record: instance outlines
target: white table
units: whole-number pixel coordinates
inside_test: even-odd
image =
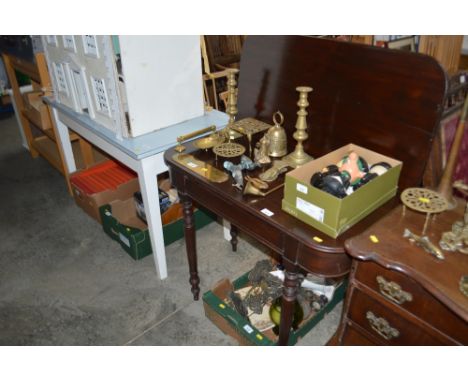
[[[44,97],[44,100],[51,108],[56,127],[59,142],[63,152],[66,169],[69,174],[76,171],[76,166],[69,135],[69,128],[90,142],[137,173],[146,214],[155,264],[157,273],[160,279],[168,278],[164,244],[157,183],[157,175],[167,171],[163,158],[164,151],[176,144],[176,137],[213,125],[219,129],[227,125],[228,118],[226,114],[215,110],[205,113],[205,115],[134,138],[124,138],[118,139],[114,133],[98,124],[86,115],[80,114],[48,97]]]

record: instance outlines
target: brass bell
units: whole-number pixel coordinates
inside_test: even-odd
[[[269,144],[268,155],[272,157],[281,157],[287,154],[287,140],[286,133],[283,127],[281,126],[284,121],[284,115],[278,110],[273,116],[273,121],[275,125],[271,127],[268,131]]]

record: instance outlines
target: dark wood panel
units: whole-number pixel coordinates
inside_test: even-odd
[[[377,344],[372,341],[367,337],[359,332],[356,328],[348,323],[344,329],[344,333],[341,345],[348,346],[374,346]]]
[[[410,344],[419,345],[432,345],[455,344],[447,338],[442,338],[432,332],[430,333],[424,330],[416,324],[406,319],[400,314],[388,308],[379,301],[376,300],[357,288],[354,288],[352,304],[350,304],[348,316],[350,320],[355,322],[369,332],[376,336],[380,336],[380,339],[389,345],[406,345]],[[382,318],[387,321],[389,326],[399,331],[399,336],[389,339],[385,339],[372,328],[367,316],[368,312],[372,312],[377,318]]]
[[[446,76],[439,64],[429,56],[329,40],[295,36],[253,36],[246,39],[241,61],[238,104],[239,118],[253,116],[270,123],[272,114],[279,109],[285,116],[285,127],[289,132],[288,136],[292,136],[296,119],[298,97],[295,86],[306,85],[315,88],[309,98],[309,138],[305,143],[306,151],[315,156],[320,156],[348,143],[354,143],[395,158],[404,162],[400,184],[401,188],[420,184],[435,132],[441,115],[446,85]],[[289,139],[289,149],[294,148],[294,141]]]
[[[426,291],[418,284],[409,278],[398,272],[388,270],[372,262],[355,262],[358,264],[355,276],[356,280],[372,289],[389,301],[394,302],[381,293],[378,282],[376,280],[377,276],[382,276],[385,281],[397,283],[402,289],[402,290],[411,294],[412,300],[397,305],[403,309],[419,317],[423,317],[426,322],[463,344],[468,344],[468,331],[466,328],[466,324],[460,317],[455,314]]]

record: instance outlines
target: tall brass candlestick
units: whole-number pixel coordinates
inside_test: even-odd
[[[298,116],[295,127],[296,127],[296,131],[293,136],[297,143],[294,151],[282,160],[286,160],[291,167],[297,167],[302,165],[314,159],[304,151],[302,142],[308,138],[308,134],[306,132],[307,126],[307,122],[306,117],[309,113],[305,110],[309,105],[307,97],[309,92],[313,90],[311,87],[304,86],[300,86],[295,89],[299,92],[299,100],[296,104],[299,106],[299,110],[297,113]]]
[[[234,139],[236,135],[234,131],[230,129],[230,125],[234,123],[238,111],[237,106],[237,93],[236,84],[237,86],[236,78],[236,74],[239,72],[238,69],[229,69],[227,77],[228,79],[227,84],[228,94],[228,98],[226,111],[229,116],[229,120],[228,125],[225,132],[229,139],[229,140]]]
[[[464,133],[465,125],[467,119],[468,105],[468,95],[465,100],[460,118],[447,162],[447,163],[437,190],[449,203],[449,209],[453,209],[456,205],[456,201],[453,197],[452,186],[452,180],[455,169],[458,156]]]

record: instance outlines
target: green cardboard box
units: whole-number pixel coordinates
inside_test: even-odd
[[[221,279],[211,290],[204,293],[203,299],[205,314],[218,328],[226,334],[236,339],[240,345],[256,345],[269,346],[277,344],[278,339],[271,329],[262,333],[246,319],[233,309],[227,305],[224,301],[231,290],[236,290],[247,286],[249,282],[248,277],[249,271],[231,283],[228,279]],[[334,308],[336,304],[343,300],[347,285],[346,281],[338,285],[331,300],[323,308],[307,319],[302,322],[297,329],[291,331],[288,344],[293,345],[301,338],[303,337],[322,320],[324,316]]]
[[[402,162],[353,144],[349,144],[328,154],[287,173],[285,179],[284,197],[282,201],[282,209],[288,213],[328,235],[335,238],[390,199],[397,193],[398,181],[402,166]],[[369,165],[383,161],[388,163],[393,167],[385,173],[379,176],[349,195],[341,199],[309,185],[310,179],[313,173],[319,171],[328,165],[337,163],[351,151],[355,151],[367,161]]]
[[[133,259],[138,260],[152,254],[152,250],[148,227],[137,215],[133,197],[125,200],[117,200],[100,207],[100,213],[103,229],[111,238],[120,243],[122,247]],[[163,226],[164,245],[168,245],[184,236],[184,230],[183,219],[179,219]],[[208,211],[197,208],[194,212],[195,225],[196,229],[202,228],[216,219],[216,215]]]

